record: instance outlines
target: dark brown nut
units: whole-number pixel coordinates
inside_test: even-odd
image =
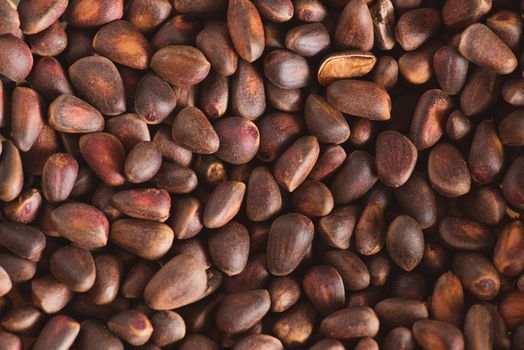
[[[256,348],[256,349],[273,350],[284,350],[282,343],[276,338],[272,336],[263,334],[253,334],[245,337],[241,340],[234,346],[233,350],[248,350]]]
[[[495,237],[489,228],[473,220],[461,217],[454,217],[446,216],[440,220],[438,229],[441,237],[444,242],[453,248],[460,250],[482,250],[493,246]]]
[[[111,134],[117,136],[126,151],[128,152],[141,141],[151,141],[151,137],[146,123],[135,114],[130,113],[128,114],[123,114],[108,120],[106,124],[106,130]]]
[[[307,349],[309,350],[344,350],[345,348],[343,344],[337,340],[329,338],[325,338],[317,342],[312,346]]]
[[[521,155],[515,159],[506,173],[502,184],[504,196],[508,201],[512,205],[520,209],[524,208],[524,185],[522,180],[524,172],[524,156]]]
[[[24,282],[32,279],[36,273],[36,263],[19,257],[13,254],[7,253],[0,253],[0,265],[7,273],[12,283],[16,284],[17,283]]]
[[[41,56],[57,56],[61,54],[66,48],[68,41],[67,35],[65,31],[65,25],[58,21],[55,22],[49,27],[43,31],[37,34],[29,36],[27,39],[33,52]]]
[[[451,111],[453,105],[450,98],[441,90],[434,89],[426,91],[419,99],[411,123],[410,137],[416,147],[420,150],[428,148],[434,145],[443,136],[446,119]]]
[[[319,142],[334,144],[340,144],[344,142],[349,138],[350,132],[349,126],[342,114],[336,110],[322,97],[311,93],[306,100],[304,110],[305,122],[309,133],[317,138]]]
[[[466,83],[466,84],[461,93],[460,100],[460,107],[466,116],[473,116],[484,112],[488,109],[498,100],[501,87],[501,80],[499,75],[492,71],[479,68],[476,68],[472,73]]]
[[[287,310],[294,305],[300,299],[301,293],[301,289],[299,284],[292,278],[288,276],[283,276],[281,277],[277,277],[272,279],[270,284],[268,290],[270,294],[271,302],[271,311],[279,313]]]
[[[14,143],[20,151],[26,152],[30,149],[37,139],[44,124],[44,113],[43,101],[39,94],[33,89],[25,87],[16,87],[13,92],[11,98],[11,136]]]
[[[40,214],[42,207],[42,196],[39,190],[32,188],[25,191],[16,199],[10,202],[5,203],[2,207],[3,214],[7,220],[24,224],[30,223],[36,220]]]
[[[396,200],[404,212],[416,220],[417,220],[421,228],[424,229],[433,226],[437,219],[437,210],[435,196],[433,191],[422,174],[418,172],[414,172],[405,184],[394,191]]]
[[[165,160],[173,161],[181,166],[186,167],[190,165],[192,160],[193,155],[192,152],[178,145],[172,140],[171,133],[171,128],[164,126],[158,129],[153,138],[153,142],[156,144]]]
[[[4,331],[0,331],[0,347],[7,350],[19,350],[23,349],[23,344],[21,339],[17,336],[13,334]]]
[[[198,0],[189,2],[182,0],[174,0],[174,9],[178,12],[195,16],[200,17],[211,17],[215,16],[219,13],[225,12],[227,5],[225,0]]]
[[[85,28],[86,27],[96,27],[121,19],[124,11],[124,5],[123,0],[90,0],[86,1],[80,0],[71,0],[65,15],[65,18],[69,24],[75,27]]]
[[[217,186],[210,195],[205,207],[203,215],[203,223],[208,228],[218,228],[223,226],[233,219],[239,211],[243,200],[246,187],[244,183],[236,181],[225,181]]]
[[[392,204],[393,202],[393,193],[392,189],[379,182],[374,185],[366,195],[364,199],[366,204],[373,203],[377,204],[384,210],[388,209]]]
[[[494,333],[491,315],[487,309],[483,306],[478,304],[471,307],[466,315],[464,325],[464,335],[466,343],[470,346],[477,349],[489,349],[493,347]]]
[[[115,207],[123,214],[134,218],[154,221],[163,222],[169,217],[171,205],[171,200],[168,192],[162,189],[150,188],[143,189],[132,189],[119,192],[113,195],[112,200]]]
[[[86,292],[93,286],[96,276],[95,264],[92,256],[90,252],[82,248],[70,245],[57,249],[52,255],[49,264],[49,268],[54,277],[65,285],[71,290],[77,292]]]
[[[150,279],[153,277],[160,267],[157,263],[140,259],[137,263],[136,263],[130,268],[122,282],[121,287],[121,294],[126,298],[139,298],[143,297],[145,288]]]
[[[125,111],[125,103],[124,86],[122,78],[115,65],[106,58],[99,56],[90,56],[79,59],[69,67],[69,75],[74,86],[81,96],[98,109],[101,113],[109,115],[119,115]],[[86,75],[90,77],[89,81],[85,80]]]
[[[390,327],[410,326],[415,322],[419,320],[428,318],[428,310],[425,303],[415,299],[405,298],[387,298],[389,299],[384,299],[374,306],[374,311],[381,322]]]
[[[65,350],[69,349],[73,344],[80,330],[80,324],[68,316],[60,315],[59,316],[55,316],[48,321],[31,347],[35,350],[44,350],[48,349]]]
[[[13,81],[18,82],[23,81],[29,74],[33,65],[33,58],[29,46],[22,40],[10,34],[0,36],[0,74]],[[12,58],[16,57],[16,59]]]
[[[80,332],[76,341],[76,343],[78,350],[88,350],[94,348],[103,348],[109,350],[123,350],[124,347],[121,341],[114,335],[102,324],[93,320],[86,320],[81,323],[80,328]]]
[[[496,245],[494,249],[493,256],[494,265],[501,274],[509,276],[515,276],[520,274],[524,269],[524,226],[521,221],[516,221],[512,222],[504,227],[498,236]]]
[[[396,40],[405,51],[411,51],[416,49],[423,45],[427,40],[436,35],[439,30],[441,25],[440,14],[437,10],[430,8],[421,8],[408,11],[401,16],[396,24],[395,31]]]
[[[194,42],[201,29],[201,25],[198,19],[194,18],[194,17],[182,14],[177,14],[163,24],[153,37],[151,41],[155,49],[159,49],[171,45],[188,45]]]
[[[283,89],[292,89],[303,88],[308,85],[311,75],[307,60],[303,57],[291,51],[279,49],[271,51],[265,58],[264,63],[264,72],[267,79],[274,84]]]
[[[379,350],[379,344],[373,338],[369,337],[364,337],[359,340],[354,349],[357,350]]]
[[[159,28],[162,23],[168,19],[171,14],[172,8],[171,3],[167,0],[154,1],[148,0],[135,0],[130,3],[126,13],[127,20],[138,29],[141,33],[148,33]]]
[[[78,164],[74,158],[68,153],[56,153],[49,157],[44,166],[42,177],[42,192],[46,199],[51,202],[58,202],[66,200],[69,196],[72,190],[78,175]]]
[[[229,99],[229,78],[213,71],[210,72],[210,73],[202,83],[200,87],[200,103],[202,110],[208,117],[215,118],[222,117],[228,109]]]
[[[217,343],[213,340],[203,335],[192,333],[185,337],[181,344],[179,348],[181,350],[218,350],[219,348]]]
[[[524,79],[516,78],[510,78],[503,83],[501,92],[503,97],[505,101],[514,106],[520,107],[524,106]]]
[[[491,10],[492,4],[492,0],[450,0],[446,1],[442,10],[442,16],[444,24],[450,29],[455,31],[463,28],[472,23],[476,22]]]
[[[286,112],[298,112],[302,107],[304,97],[301,89],[283,89],[279,87],[268,81],[265,82],[267,98],[271,105],[275,108],[281,111]]]
[[[442,195],[449,197],[457,197],[469,192],[471,185],[471,177],[465,161],[459,151],[452,145],[448,143],[442,143],[432,147],[428,160],[428,170],[429,180],[433,188]]]
[[[225,276],[224,281],[224,287],[227,292],[238,292],[257,289],[265,288],[270,277],[270,275],[266,267],[266,258],[264,254],[257,254],[251,256],[248,261],[246,256],[247,263],[241,272],[233,276]],[[246,255],[245,251],[238,254],[241,257]],[[210,246],[210,252],[212,249],[210,244]]]
[[[149,124],[158,124],[165,120],[175,108],[177,100],[174,92],[170,85],[155,74],[148,73],[139,80],[134,97],[134,103],[135,109],[139,117]]]
[[[310,338],[313,334],[315,327],[316,313],[314,309],[307,304],[301,303],[296,305],[277,319],[272,328],[274,335],[287,347],[294,347],[304,345]]]
[[[366,259],[366,265],[369,269],[371,285],[378,287],[384,286],[388,280],[391,270],[392,270],[390,260],[385,254],[376,254],[371,256]]]
[[[29,225],[11,222],[3,222],[0,226],[0,243],[3,247],[22,258],[35,262],[39,261],[46,244],[46,238],[40,230]]]
[[[71,309],[73,312],[81,317],[85,317],[105,322],[110,319],[113,315],[129,308],[131,303],[123,298],[117,298],[113,303],[106,305],[97,305],[92,302],[88,295],[79,294],[75,298],[71,303]]]
[[[304,22],[322,22],[327,16],[327,10],[325,6],[321,1],[317,0],[297,0],[293,2],[295,15],[298,19]]]
[[[261,166],[256,168],[251,172],[247,186],[245,211],[248,218],[253,221],[264,221],[271,218],[281,210],[282,206],[282,197],[277,183],[270,170],[267,167]]]
[[[315,165],[311,171],[309,177],[316,180],[322,180],[328,177],[334,173],[343,163],[346,158],[346,152],[341,146],[337,145],[331,145],[323,149]]]
[[[413,325],[412,330],[413,334],[418,345],[422,347],[425,350],[433,349],[434,350],[464,350],[464,338],[460,329],[448,323],[435,320],[419,320]]]
[[[289,21],[293,17],[294,11],[293,3],[289,0],[267,0],[263,1],[259,0],[254,0],[255,4],[260,14],[267,19],[271,21],[279,23]]]
[[[215,154],[219,158],[229,163],[238,165],[246,163],[254,158],[258,150],[260,142],[260,135],[257,126],[250,120],[240,117],[228,117],[220,120],[213,125],[219,140],[219,147]]]
[[[453,261],[452,270],[458,276],[466,290],[480,300],[491,300],[498,294],[500,287],[500,279],[499,274],[491,262],[481,255],[474,253],[457,253]]]
[[[99,210],[92,206],[82,203],[77,203],[73,202],[59,206],[51,212],[50,219],[51,224],[56,231],[63,237],[85,248],[96,248],[105,246],[107,242],[109,230],[109,224],[105,215]]]
[[[416,345],[412,332],[408,328],[402,327],[398,327],[393,329],[387,334],[382,343],[384,350],[393,350],[397,349],[408,350],[414,350]]]
[[[172,133],[173,139],[176,143],[193,152],[205,154],[209,154],[216,153],[219,149],[219,137],[205,115],[198,108],[189,106],[181,110],[176,116],[173,122]]]
[[[19,151],[11,141],[8,140],[1,143],[3,147],[0,156],[0,200],[8,202],[13,200],[19,196],[22,191],[24,178],[22,163]]]
[[[262,54],[265,47],[264,30],[259,12],[253,3],[247,0],[234,0],[229,2],[227,13],[227,22],[229,33],[235,49],[241,58],[249,62],[257,60]]]
[[[148,181],[154,177],[160,169],[162,162],[162,156],[159,149],[154,142],[148,141],[141,141],[132,148],[126,158],[124,165],[124,170],[127,180],[132,183],[142,183]]]
[[[125,151],[122,144],[118,138],[106,132],[97,132],[90,134],[86,134],[81,137],[79,142],[81,155],[91,168],[103,182],[110,186],[121,186],[125,181],[124,171]]]
[[[409,272],[399,271],[397,274],[393,275],[391,290],[392,288],[392,294],[394,297],[405,298],[417,299],[423,301],[426,297],[426,285],[425,276],[418,272]]]
[[[398,60],[399,70],[403,78],[412,84],[417,85],[425,84],[427,82],[432,78],[434,72],[433,65],[433,58],[436,51],[443,45],[438,39],[437,41],[427,44],[416,50],[404,53]]]
[[[446,122],[445,128],[447,136],[452,140],[457,141],[461,140],[470,132],[472,127],[471,122],[469,118],[465,116],[463,112],[457,109],[450,114]]]
[[[329,250],[324,256],[322,260],[326,264],[336,269],[340,275],[344,283],[345,289],[349,291],[355,291],[362,290],[368,287],[370,283],[370,275],[366,266],[360,258],[353,252],[345,250]]]
[[[355,229],[355,245],[358,252],[363,255],[372,255],[377,253],[384,247],[385,241],[385,219],[382,207],[377,203],[373,202],[369,202],[365,207],[360,217],[357,225]]]
[[[492,121],[488,120],[483,120],[477,127],[473,138],[472,145],[470,150],[468,163],[472,179],[480,184],[492,183],[498,176],[502,170],[504,162],[504,152],[503,145],[499,137]]]
[[[334,206],[334,202],[333,197],[328,187],[323,183],[317,180],[311,179],[307,179],[292,193],[292,201],[293,207],[296,211],[309,217],[319,217],[327,215],[331,212]]]
[[[351,80],[338,80],[329,85],[327,89],[327,100],[333,107],[341,112],[372,120],[390,120],[391,100],[389,95],[386,90],[371,82],[356,80]],[[354,1],[363,1],[361,0],[351,0]]]
[[[503,296],[500,300],[498,304],[498,310],[503,318],[505,323],[510,329],[514,329],[522,323],[524,319],[524,310],[522,306],[524,298],[524,293],[517,291],[510,291]]]
[[[320,325],[320,330],[324,336],[342,340],[351,339],[369,336],[372,337],[378,333],[379,325],[379,321],[375,313],[371,308],[363,306],[352,306],[334,313],[323,319]]]
[[[300,214],[293,213],[289,213],[281,216],[274,220],[271,226],[268,238],[267,247],[267,260],[266,262],[268,270],[275,276],[282,276],[290,274],[300,263],[306,254],[312,241],[314,233],[314,226],[310,219]]]
[[[156,313],[152,316],[151,321],[153,328],[153,332],[151,339],[154,344],[160,347],[166,346],[174,343],[184,338],[186,331],[186,326],[183,318],[177,313],[173,311],[161,311]]]
[[[209,253],[216,267],[229,276],[237,275],[245,269],[248,260],[249,250],[249,234],[246,228],[237,222],[232,221],[212,233],[208,236]]]
[[[373,23],[371,15],[365,1],[361,0],[350,0],[345,6],[337,22],[334,34],[334,41],[336,46],[340,48],[356,48],[368,51],[372,49],[374,41],[373,28]]]
[[[268,291],[263,289],[255,290],[228,294],[221,300],[216,311],[216,324],[219,330],[226,334],[233,335],[245,332],[263,318],[270,309],[270,297]]]
[[[177,308],[192,303],[197,300],[205,293],[207,286],[207,277],[204,264],[203,265],[190,254],[179,254],[173,258],[167,263],[151,278],[146,287],[144,293],[145,300],[148,306],[156,310],[167,310]]]
[[[264,88],[264,81],[253,64],[243,60],[239,60],[237,69],[231,80],[231,104],[232,112],[236,114],[244,117],[250,120],[255,120],[263,114],[266,108],[266,104]]]
[[[109,238],[111,242],[124,249],[136,255],[148,260],[157,260],[166,254],[172,246],[174,235],[170,227],[165,224],[149,221],[134,219],[121,219],[116,221],[112,224]]]
[[[386,185],[392,187],[399,187],[406,183],[414,169],[417,159],[417,151],[414,144],[406,137],[400,133],[395,131],[385,131],[378,135],[376,142],[376,166],[379,179]]]
[[[406,271],[411,271],[421,262],[424,252],[424,236],[417,221],[410,217],[405,215],[398,217],[389,224],[386,236],[386,248],[392,260],[400,267]]]
[[[264,26],[265,46],[266,49],[281,49],[285,48],[284,41],[284,28],[280,25],[273,22],[267,21],[262,25]]]
[[[503,10],[496,12],[486,20],[486,25],[509,46],[512,50],[516,50],[520,44],[523,32],[523,22],[518,13],[507,10]]]
[[[467,59],[471,62],[476,64],[483,68],[494,71],[500,74],[508,74],[515,70],[518,63],[516,57],[508,46],[494,33],[486,26],[480,23],[476,23],[469,26],[461,35],[458,47],[459,52]]]
[[[273,113],[265,116],[258,122],[258,126],[260,135],[260,144],[257,156],[259,159],[265,162],[272,162],[297,138],[302,134],[304,127],[302,119],[295,115],[287,113]]]
[[[310,269],[303,277],[303,283],[305,294],[319,313],[326,315],[330,314],[344,307],[345,303],[345,292],[342,278],[335,268],[325,265],[318,265]]]
[[[193,170],[174,163],[162,162],[162,164],[154,179],[158,187],[172,193],[179,193],[177,194],[193,192],[197,185],[197,177]]]
[[[11,280],[6,270],[0,266],[0,296],[2,297],[8,293],[9,293],[13,285]]]
[[[318,158],[320,151],[317,139],[313,136],[304,136],[293,143],[279,158],[275,164],[274,169],[275,178],[281,187],[285,188],[287,191],[292,192],[303,183],[313,168]]]
[[[341,204],[349,203],[361,197],[374,185],[378,178],[377,176],[374,157],[366,152],[357,150],[349,154],[345,161],[335,174],[335,177],[330,188],[336,204]]]
[[[121,277],[122,277],[123,269],[122,263],[116,256],[107,254],[100,254],[94,256],[95,271],[96,277],[93,287],[89,290],[89,295],[95,304],[100,305],[108,304],[114,301],[118,294]]]
[[[104,184],[100,184],[95,190],[91,198],[91,202],[94,206],[102,211],[106,216],[111,223],[122,216],[122,215],[118,209],[113,205],[112,198],[117,191],[116,188],[109,187]]]
[[[235,73],[237,69],[238,57],[232,42],[231,41],[226,23],[220,22],[209,22],[205,26],[196,38],[196,45],[208,58],[214,71],[224,76],[229,76]]]
[[[67,0],[52,1],[46,0],[35,1],[27,0],[22,0],[19,4],[17,10],[20,16],[20,28],[24,34],[30,35],[41,32],[49,27],[59,19],[65,11],[68,4]]]
[[[136,69],[144,69],[148,68],[152,49],[150,44],[144,36],[130,23],[123,20],[118,20],[103,26],[95,35],[93,41],[93,48],[102,55],[107,57],[116,63]]]
[[[176,255],[187,253],[191,254],[208,269],[213,265],[209,252],[207,242],[197,237],[197,238],[186,239],[178,241],[172,248],[172,252]],[[218,275],[222,275],[217,269],[214,274]]]
[[[370,9],[373,22],[375,45],[382,50],[391,50],[395,44],[394,28],[395,22],[394,6],[390,0],[379,0]]]
[[[312,57],[325,50],[330,46],[330,39],[329,34],[325,27],[322,23],[311,23],[297,26],[288,31],[285,38],[285,44],[288,49],[291,50],[304,57]]]
[[[440,276],[436,281],[431,299],[431,307],[430,314],[433,319],[453,324],[458,327],[461,327],[464,314],[464,296],[462,284],[457,276],[450,271],[448,271]]]
[[[490,225],[496,225],[502,220],[506,212],[507,204],[500,189],[493,186],[482,186],[462,197],[459,201],[459,205],[462,212],[466,215],[482,223]]]
[[[68,39],[68,46],[65,51],[65,56],[66,62],[70,64],[81,58],[94,54],[94,50],[92,46],[92,41],[95,33],[93,31],[85,29],[78,29],[68,25],[67,31]]]
[[[503,118],[499,125],[498,133],[501,140],[504,145],[513,146],[520,146],[524,145],[524,134],[522,131],[522,125],[524,125],[524,110],[516,110]]]
[[[450,95],[455,95],[459,93],[466,81],[469,64],[467,60],[461,55],[453,45],[447,45],[438,49],[435,53],[433,59],[433,65],[435,74],[440,86],[444,92]]]
[[[318,229],[320,234],[327,244],[335,248],[346,249],[349,247],[350,241],[360,213],[360,208],[356,206],[346,206],[334,209],[331,213],[321,218],[318,222]]]
[[[187,87],[195,85],[199,83],[206,78],[210,70],[211,65],[201,51],[191,46],[177,45],[171,45],[163,48],[157,51],[153,56],[151,60],[151,67],[159,76],[176,86],[183,87]]]
[[[195,197],[178,197],[173,202],[173,212],[172,216],[173,220],[171,226],[174,232],[175,238],[180,239],[186,239],[194,237],[195,235],[199,233],[203,226],[201,215],[202,215],[202,210],[200,202]]]
[[[107,325],[110,331],[132,345],[137,346],[145,344],[151,336],[153,332],[152,324],[147,316],[141,312],[134,310],[126,310],[114,316],[108,321]]]
[[[393,88],[396,84],[398,80],[398,72],[399,70],[397,61],[393,57],[389,56],[382,56],[379,57],[373,70],[371,74],[371,81],[381,87],[385,89],[389,89]]]
[[[20,24],[20,20],[19,15],[16,9],[16,5],[7,0],[5,1],[0,1],[0,35],[6,34],[13,33],[19,28]]]
[[[49,107],[49,123],[55,130],[66,133],[87,133],[101,131],[104,129],[104,118],[98,110],[82,100],[74,96],[63,94],[56,98]]]
[[[31,280],[30,284],[31,292],[31,300],[33,304],[44,312],[48,314],[56,313],[65,307],[73,297],[73,293],[63,284],[50,275],[47,276],[37,277]]]

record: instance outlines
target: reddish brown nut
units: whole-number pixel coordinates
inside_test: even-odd
[[[7,201],[13,201],[22,191],[24,177],[22,165],[22,162],[19,151],[11,141],[6,141],[1,143],[2,145],[2,153],[0,153],[0,200]]]
[[[389,299],[384,299],[375,305],[374,310],[381,322],[390,327],[406,326],[410,326],[417,321],[423,319],[427,319],[429,316],[428,310],[424,302],[415,299],[407,298],[387,298]]]
[[[265,116],[258,122],[258,126],[260,135],[260,142],[259,149],[257,153],[257,158],[265,162],[272,162],[297,138],[302,134],[304,127],[302,120],[298,116],[287,113],[273,113]]]
[[[216,312],[216,325],[221,332],[231,335],[242,333],[250,328],[262,319],[270,309],[270,299],[268,291],[263,289],[249,291],[227,294],[221,301]]]
[[[48,321],[44,327],[33,345],[33,349],[37,350],[54,349],[67,349],[71,347],[76,339],[80,329],[80,324],[68,316],[60,315],[59,316],[55,316]]]
[[[42,196],[40,191],[34,188],[31,188],[23,192],[22,192],[20,196],[12,201],[5,203],[1,208],[6,219],[15,222],[27,224],[35,221],[38,217],[42,208]]]
[[[368,287],[370,283],[370,274],[364,262],[353,252],[342,250],[330,250],[324,255],[322,259],[324,263],[336,269],[340,275],[344,283],[345,289],[348,290],[355,291],[362,290]]]
[[[499,274],[491,262],[481,255],[474,253],[459,253],[456,254],[452,264],[452,270],[460,279],[465,289],[477,298],[481,300],[491,300],[499,293],[500,287],[500,278]]]
[[[18,82],[23,81],[29,74],[33,65],[33,58],[29,46],[22,40],[10,34],[0,36],[0,74],[13,81]],[[11,58],[16,57],[16,60]]]
[[[265,91],[264,87],[265,83],[261,75],[253,64],[243,60],[238,61],[238,67],[231,79],[231,108],[233,113],[250,120],[255,120],[263,114],[266,108],[266,104]]]
[[[496,243],[493,254],[493,261],[495,266],[500,273],[504,275],[514,276],[520,274],[524,269],[524,227],[521,221],[513,221],[513,222],[505,226],[499,234]]]
[[[343,79],[356,78],[363,76],[370,72],[374,66],[377,60],[373,54],[369,52],[361,50],[351,50],[331,54],[325,57],[319,67],[317,74],[317,79],[319,83],[326,86],[337,80]]]
[[[329,214],[319,219],[318,226],[319,232],[321,236],[326,242],[329,245],[336,248],[345,249],[349,247],[351,238],[356,225],[358,216],[360,213],[360,208],[357,206],[343,206],[345,207],[336,208]]]
[[[229,117],[220,120],[213,125],[219,140],[219,144],[216,156],[225,161],[237,165],[244,164],[254,158],[258,150],[260,142],[260,135],[257,126],[251,121],[241,117]]]
[[[65,25],[57,21],[49,27],[43,31],[37,34],[29,36],[27,39],[33,52],[41,56],[57,56],[61,54],[66,48],[68,44],[68,40],[67,35],[65,31]]]
[[[187,149],[195,153],[208,154],[216,153],[219,149],[219,137],[207,118],[202,112],[202,111],[195,107],[188,106],[181,110],[176,116],[173,122],[172,131],[173,140],[178,144]]]
[[[124,165],[124,170],[127,180],[132,183],[143,183],[153,178],[160,169],[162,162],[162,156],[160,151],[154,142],[148,141],[141,141],[132,148],[126,158]]]
[[[186,331],[186,326],[183,318],[177,313],[173,311],[161,311],[156,313],[152,316],[151,321],[153,328],[153,332],[151,339],[154,344],[161,347],[172,344],[184,338]]]
[[[462,56],[460,54],[454,46],[450,45],[446,45],[438,49],[435,53],[433,59],[433,64],[436,77],[443,91],[450,95],[458,94],[464,85],[466,81],[469,64],[467,60]]]
[[[340,144],[344,142],[349,138],[350,132],[349,126],[342,114],[329,105],[323,97],[311,94],[306,100],[304,110],[304,115],[306,126],[311,135],[316,136],[319,142],[334,144]]]
[[[169,194],[164,190],[152,188],[146,188],[142,189],[132,189],[119,192],[113,195],[112,201],[116,208],[123,214],[134,218],[155,221],[164,222],[169,217],[171,205],[171,200]]]
[[[365,207],[361,214],[357,225],[355,229],[355,245],[358,252],[363,255],[373,255],[379,252],[385,246],[385,220],[383,208],[377,202],[369,202]]]
[[[37,139],[44,124],[43,117],[44,119],[43,101],[40,95],[33,89],[25,87],[16,87],[11,96],[11,136],[14,143],[20,151],[26,152],[30,149]]]
[[[443,44],[437,40],[424,45],[416,50],[404,53],[398,60],[399,70],[403,78],[413,85],[420,85],[426,83],[431,79],[434,73],[433,66],[433,58],[435,53]]]
[[[139,117],[149,124],[158,124],[165,120],[175,108],[177,102],[177,98],[171,86],[165,81],[156,75],[151,73],[148,73],[139,80],[135,90],[134,103],[135,109]]]
[[[304,345],[310,338],[313,334],[315,328],[316,314],[315,310],[312,307],[305,303],[301,303],[296,305],[277,319],[272,328],[273,334],[281,340],[285,346],[290,347],[300,345]]]
[[[500,123],[498,131],[499,136],[501,140],[504,145],[515,146],[520,146],[524,145],[524,133],[522,133],[522,129],[521,125],[524,125],[524,110],[516,110],[504,117]]]
[[[469,192],[471,185],[471,177],[465,161],[460,153],[453,145],[446,143],[442,143],[433,147],[430,153],[428,161],[428,170],[429,180],[433,188],[444,196],[451,197],[457,197]]]
[[[399,216],[389,225],[386,237],[386,246],[389,254],[393,261],[404,270],[409,271],[413,270],[421,261],[424,253],[424,237],[419,225],[414,219],[408,216]]]
[[[3,222],[0,228],[0,244],[5,248],[20,257],[35,262],[39,261],[46,244],[45,236],[43,234],[40,230],[31,226],[23,224],[10,222]]]
[[[19,28],[20,24],[20,20],[19,15],[14,4],[9,1],[0,1],[0,35],[8,34],[15,32]]]
[[[102,324],[96,321],[91,320],[87,320],[82,322],[80,328],[80,332],[77,339],[76,344],[79,350],[87,350],[95,346],[102,346],[108,349],[119,350],[123,349],[123,345],[119,338],[114,335]]]
[[[363,306],[352,306],[334,313],[324,318],[320,325],[320,330],[324,336],[343,340],[363,337],[368,336],[373,337],[378,333],[379,325],[379,321],[375,313],[371,308]]]
[[[78,163],[69,153],[56,153],[49,157],[44,166],[42,177],[42,192],[46,199],[51,202],[58,202],[66,200],[69,196],[72,190],[78,175]]]
[[[307,57],[314,56],[328,48],[330,44],[330,39],[328,31],[322,23],[312,23],[295,27],[288,31],[285,38],[285,44],[288,49],[293,51],[302,56]]]
[[[457,276],[450,271],[448,271],[440,276],[435,283],[431,300],[431,305],[430,314],[433,319],[453,324],[458,327],[461,326],[464,314],[464,296],[462,284]]]
[[[492,106],[497,100],[500,93],[501,85],[501,77],[493,71],[476,67],[473,71],[466,83],[461,93],[460,100],[460,107],[466,116],[473,116],[484,112]]]
[[[178,45],[174,45],[165,47],[157,51],[153,56],[151,60],[151,67],[158,75],[166,80],[170,83],[176,86],[185,87],[192,86],[199,83],[208,75],[210,68],[210,64],[200,50],[190,46]]]
[[[264,34],[264,30],[259,12],[253,3],[247,0],[234,0],[229,2],[227,10],[227,23],[230,36],[234,46],[237,52],[241,58],[249,62],[253,62],[261,56],[264,50],[265,45]]]
[[[344,307],[345,303],[345,292],[342,278],[338,272],[332,267],[324,265],[319,265],[312,268],[304,275],[303,282],[304,290],[306,295],[313,305],[321,314],[326,315],[330,314]]]
[[[208,228],[218,228],[223,226],[233,219],[239,211],[243,200],[246,187],[244,183],[237,181],[226,181],[217,186],[210,195],[205,207],[203,215],[203,223]]]
[[[107,323],[109,330],[123,339],[128,343],[135,346],[144,345],[149,339],[153,332],[153,327],[148,317],[141,312],[134,310],[127,310],[113,316]]]
[[[453,30],[459,30],[472,23],[476,22],[492,9],[492,0],[447,0],[442,10],[443,23],[449,28]]]
[[[253,221],[264,221],[269,219],[279,212],[282,207],[282,197],[277,183],[270,170],[263,166],[261,166],[254,169],[251,173],[247,184],[246,201],[245,211],[248,218]]]
[[[439,31],[441,24],[440,14],[437,9],[427,8],[420,8],[408,11],[401,16],[398,21],[395,28],[395,33],[396,39],[400,46],[406,51],[411,51],[418,48]]]
[[[372,49],[374,41],[373,30],[373,23],[370,12],[364,0],[350,0],[345,6],[337,22],[334,34],[334,41],[336,46],[340,48],[356,48],[369,51]]]
[[[412,326],[412,331],[416,341],[423,349],[428,350],[430,349],[441,350],[447,349],[460,350],[464,349],[464,338],[462,332],[457,327],[445,322],[434,320],[419,320]]]
[[[238,57],[229,34],[227,25],[222,22],[209,22],[196,37],[196,45],[208,58],[213,69],[218,73],[225,76],[229,76],[235,73],[237,69]]]
[[[56,98],[49,107],[49,124],[57,131],[65,133],[87,133],[101,131],[104,129],[104,119],[100,112],[92,106],[84,101],[74,96],[63,94]]]
[[[86,292],[94,285],[96,274],[95,266],[93,258],[90,252],[82,248],[70,245],[57,249],[51,257],[49,263],[49,268],[54,277],[65,285],[71,290],[77,292]]]
[[[123,264],[116,256],[107,254],[99,254],[94,256],[94,261],[96,273],[95,272],[96,278],[93,286],[88,293],[95,304],[100,305],[108,304],[114,301],[119,291],[123,272]]]
[[[268,288],[270,294],[271,302],[271,311],[280,313],[286,311],[296,303],[299,299],[301,295],[301,289],[299,283],[291,277],[287,276],[283,276],[281,277],[277,277],[272,280]]]
[[[444,242],[455,249],[466,250],[480,250],[488,248],[493,245],[495,237],[489,228],[475,221],[466,218],[458,217],[452,217],[446,216],[439,222],[439,232],[441,237]]]
[[[124,4],[122,0],[90,0],[86,1],[78,0],[71,0],[65,15],[66,20],[72,25],[76,27],[97,27],[114,21],[122,18],[124,10]]]
[[[274,84],[283,89],[295,89],[307,87],[311,76],[309,66],[307,60],[303,57],[291,51],[279,49],[270,52],[264,59],[264,72],[267,79]]]
[[[67,286],[60,282],[51,275],[47,275],[45,276],[33,278],[30,283],[31,291],[31,298],[33,305],[48,314],[53,314],[58,312],[64,308],[69,303],[73,297],[73,292],[68,289]]]
[[[249,234],[245,226],[235,221],[231,221],[226,225],[211,233],[208,238],[209,253],[216,267],[229,276],[237,275],[243,271],[247,264],[249,253]]]
[[[385,131],[378,135],[376,143],[376,166],[379,179],[386,185],[392,187],[400,187],[409,179],[417,161],[417,151],[414,144],[405,136],[395,131]]]

